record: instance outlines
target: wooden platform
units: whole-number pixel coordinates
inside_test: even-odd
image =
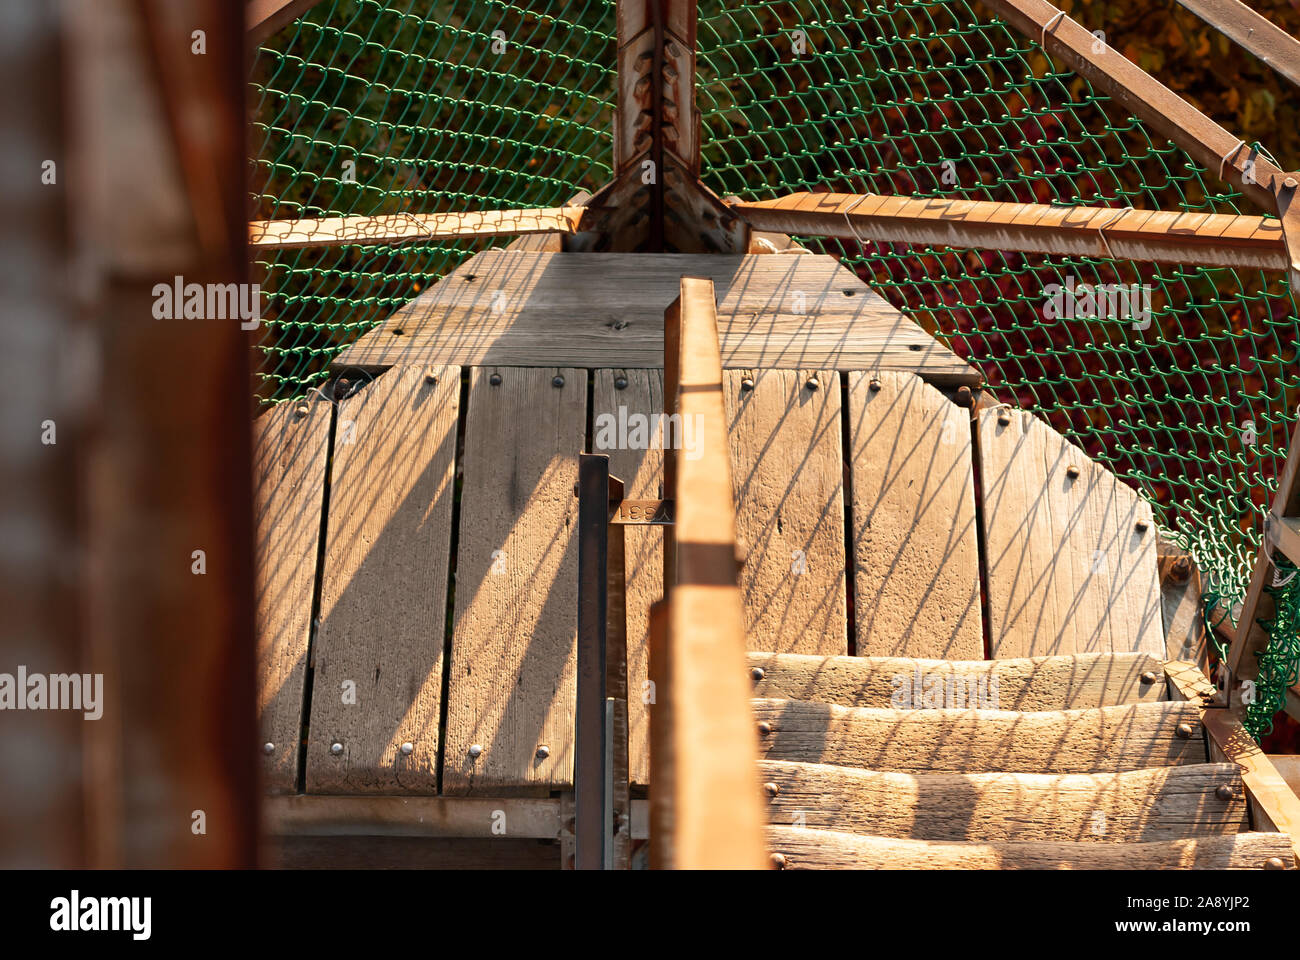
[[[662,375],[653,369],[395,367],[341,402],[279,407],[259,419],[261,538],[261,675],[267,787],[279,793],[543,796],[571,785],[577,594],[575,460],[598,425],[658,410]],[[991,648],[1026,656],[1113,650],[1164,656],[1153,525],[1138,533],[1129,519],[1146,509],[1126,486],[1088,483],[1094,466],[1042,424],[1034,424],[1060,451],[1055,458],[986,441],[1001,426],[986,414],[971,428],[968,412],[914,375],[821,370],[728,374],[727,395],[740,532],[750,547],[743,578],[750,649],[769,653],[982,659],[986,656],[979,576],[987,577]],[[628,529],[628,607],[633,781],[646,780],[646,643],[648,606],[659,594],[661,536],[653,527]],[[624,447],[607,451],[632,496],[658,496],[659,452]],[[1033,501],[1055,482],[1052,522],[1036,525]],[[975,503],[975,440],[983,441],[983,488],[998,498]],[[1076,482],[1057,478],[1066,460],[1086,470]],[[1128,611],[1127,627],[1107,622],[1106,611]]]

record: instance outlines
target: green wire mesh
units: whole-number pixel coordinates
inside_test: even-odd
[[[1242,726],[1257,740],[1271,732],[1273,719],[1285,707],[1288,690],[1300,680],[1300,580],[1296,566],[1285,559],[1274,555],[1277,567],[1273,584],[1265,588],[1272,598],[1275,606],[1275,617],[1261,623],[1270,636],[1269,646],[1260,654],[1258,675],[1255,681],[1254,702],[1248,704]]]
[[[251,81],[254,220],[540,207],[565,203],[580,189],[595,189],[611,176],[614,0],[582,0],[538,6],[489,0],[432,3],[427,0],[326,0],[258,50]],[[268,401],[289,399],[326,381],[328,364],[339,351],[479,249],[507,242],[444,242],[278,250],[255,265],[265,297],[259,397]]]
[[[1229,213],[1261,213],[1241,206],[1241,196],[1073,73],[1058,70],[1035,43],[964,0],[740,3],[705,0],[699,4],[697,101],[703,120],[702,176],[714,191],[753,199],[810,190]],[[803,240],[806,246],[842,257],[896,307],[979,367],[999,398],[1033,410],[1148,498],[1162,526],[1203,570],[1210,622],[1235,622],[1259,544],[1259,532],[1286,455],[1300,379],[1295,302],[1283,274],[1081,257]],[[615,16],[613,0],[585,0],[518,6],[497,1],[329,0],[258,52],[254,73],[256,218],[503,208],[561,204],[580,188],[593,191],[610,178]],[[261,397],[283,400],[321,383],[333,355],[484,244],[414,244],[280,252],[263,264],[267,300]],[[1047,319],[1044,290],[1069,278],[1082,283],[1149,283],[1153,292],[1150,324],[1120,318]],[[1277,623],[1290,632],[1273,646],[1285,660],[1300,617],[1300,590],[1280,596]],[[1261,673],[1257,703],[1276,702],[1286,670]]]

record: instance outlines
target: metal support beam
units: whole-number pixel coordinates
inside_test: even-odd
[[[577,492],[579,499],[579,588],[574,778],[576,810],[576,869],[608,869],[612,831],[604,821],[610,802],[612,769],[607,762],[608,731],[606,718],[608,593],[607,588],[608,547],[608,510],[610,479],[608,455],[580,454]]]
[[[1210,25],[1215,27],[1239,46],[1257,57],[1264,63],[1295,85],[1300,86],[1300,42],[1239,0],[1178,0],[1179,4]]]
[[[1289,264],[1280,221],[1264,217],[1050,205],[806,192],[763,201],[737,202],[730,208],[757,230],[804,236],[816,235],[870,241],[1018,251],[1259,269],[1286,270]]]

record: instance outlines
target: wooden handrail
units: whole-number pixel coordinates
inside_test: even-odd
[[[254,221],[249,223],[249,242],[255,251],[349,244],[371,244],[419,241],[479,238],[554,233],[562,234],[573,233],[578,227],[584,208],[579,206],[493,211],[450,212],[431,214],[389,214],[378,216],[352,216],[288,220]]]
[[[683,277],[679,297],[665,314],[665,411],[680,427],[664,437],[667,494],[675,497],[676,521],[665,544],[666,599],[652,611],[651,672],[655,694],[651,710],[651,864],[660,868],[767,868],[757,773],[757,732],[749,704],[742,601],[736,577],[736,528],[713,281]],[[689,457],[674,449],[685,435]]]

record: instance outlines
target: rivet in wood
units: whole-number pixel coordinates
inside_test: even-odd
[[[766,736],[770,735],[772,728],[770,723],[766,721],[762,721],[758,723],[758,731],[761,736]]]
[[[1148,527],[1148,522],[1141,520],[1135,522],[1135,529],[1139,534],[1147,532]]]
[[[1184,722],[1178,724],[1176,728],[1176,733],[1179,738],[1184,739],[1190,739],[1192,735],[1193,731],[1191,724]]]
[[[1080,476],[1080,471],[1078,467],[1072,465],[1067,468],[1066,475],[1071,479],[1076,479]]]
[[[774,782],[768,782],[763,785],[763,789],[767,796],[774,797],[779,794],[779,786]]]
[[[1279,870],[1285,869],[1285,863],[1280,857],[1272,857],[1265,861],[1264,869]]]
[[[274,743],[270,742],[266,742],[263,746],[263,752],[268,755],[270,755],[275,751],[275,747]]]
[[[1299,183],[1295,177],[1289,176],[1283,179],[1283,185],[1289,189],[1295,189]]]
[[[564,386],[565,380],[562,375],[557,375],[552,378],[552,383],[554,387],[559,388]]]
[[[1005,412],[1000,412],[997,419],[999,424],[1005,426],[1010,424],[1011,420],[1010,414]]]
[[[619,377],[614,380],[614,385],[617,390],[622,390],[626,389],[628,385],[628,381],[626,377]]]
[[[751,678],[756,682],[763,680],[765,676],[765,671],[760,667],[753,667],[750,671]]]
[[[537,747],[535,754],[538,759],[544,760],[550,756],[550,751],[548,745],[541,745]]]
[[[427,383],[435,385],[438,383],[438,375],[431,371],[427,371],[425,377]]]
[[[499,386],[502,382],[502,376],[498,373],[494,373],[490,375],[489,380],[490,385],[495,386]]]
[[[881,382],[877,379],[873,379],[869,381],[869,390],[872,392],[878,392],[881,388]]]
[[[1140,677],[1140,681],[1144,684],[1148,685],[1153,684],[1156,680],[1156,674],[1152,671],[1145,671]]]
[[[1231,786],[1226,784],[1222,784],[1216,788],[1215,794],[1218,799],[1224,801],[1228,801],[1232,799],[1234,795],[1234,792]]]
[[[814,391],[820,389],[820,382],[819,378],[814,376],[809,378],[806,382],[807,389]]]
[[[956,401],[959,406],[965,408],[969,408],[973,401],[973,396],[970,387],[966,386],[960,386],[956,392]]]
[[[308,404],[304,402],[299,402],[295,408],[295,413],[297,417],[305,417],[309,412],[309,408]]]
[[[776,869],[784,869],[786,865],[786,859],[784,855],[779,853],[773,853],[771,856],[771,862]]]
[[[742,391],[748,391],[754,389],[755,381],[749,377],[742,378],[741,384],[740,384]]]
[[[405,756],[409,756],[413,753],[414,747],[412,742],[408,741],[401,744],[400,749],[401,754]]]
[[[478,758],[483,752],[483,747],[478,744],[473,744],[468,748],[468,753],[471,758]]]
[[[339,741],[334,741],[330,747],[330,751],[332,754],[337,756],[342,754],[344,749],[343,744]]]

